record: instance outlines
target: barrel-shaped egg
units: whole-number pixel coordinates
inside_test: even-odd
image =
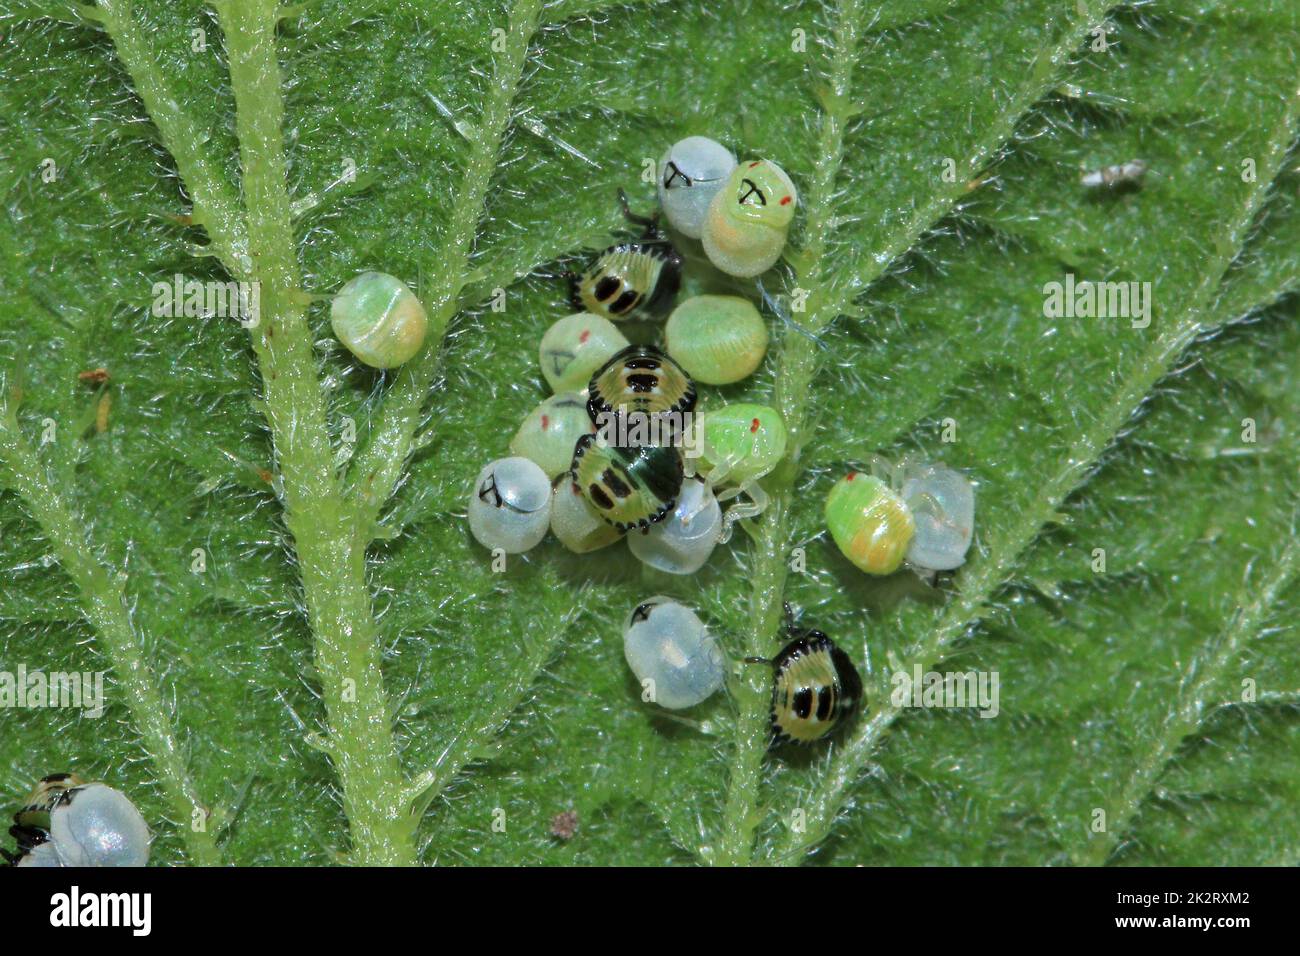
[[[926,464],[910,470],[902,485],[901,496],[910,508],[915,524],[915,534],[906,556],[907,562],[915,568],[928,571],[943,571],[955,569],[963,564],[972,540],[974,527],[974,492],[970,480],[962,473],[938,464]]]
[[[747,299],[736,296],[700,295],[684,301],[672,312],[665,328],[665,346],[668,353],[695,380],[711,385],[731,384],[747,378],[759,367],[767,351],[769,339],[767,327],[755,305]]]
[[[668,573],[683,575],[695,573],[707,562],[718,542],[722,526],[722,510],[709,484],[698,476],[684,481],[676,507],[664,520],[650,527],[646,534],[628,535],[628,546],[635,556],[645,564]]]
[[[788,175],[776,164],[763,160],[752,160],[740,164],[732,173],[728,181],[711,201],[702,234],[704,249],[709,259],[718,269],[732,276],[747,278],[759,275],[772,267],[781,256],[797,204],[797,190]]]
[[[471,533],[484,547],[510,554],[524,553],[540,543],[549,527],[551,502],[551,482],[539,466],[526,458],[516,456],[500,459],[487,465],[476,478],[469,500],[468,517]]]
[[[915,534],[915,523],[910,509],[902,497],[877,477],[852,471],[834,485],[826,500],[825,515],[830,532],[840,550],[858,568],[872,575],[887,575],[897,570],[904,561]]]
[[[566,549],[575,553],[585,553],[601,549],[619,540],[624,534],[605,520],[588,501],[570,475],[564,474],[556,480],[553,491],[550,521],[551,531]]]
[[[560,319],[551,325],[542,338],[539,353],[543,374],[554,393],[576,392],[586,388],[594,372],[604,366],[612,356],[626,348],[630,342],[609,319],[586,312],[578,312]]]
[[[550,480],[568,470],[571,464],[575,444],[582,435],[595,432],[584,398],[576,392],[553,395],[535,407],[524,420],[508,447],[512,454],[529,459],[539,466]]]
[[[391,275],[372,271],[362,273],[348,282],[335,297],[331,306],[331,325],[336,336],[354,356],[366,365],[380,369],[391,369],[406,363],[421,350],[427,330],[427,316],[419,300],[401,280]]]
[[[67,799],[51,813],[51,840],[65,866],[78,867],[144,867],[148,861],[150,849],[150,834],[144,819],[129,798],[120,792],[102,783],[94,783],[70,790]]]
[[[661,206],[670,224],[676,229],[691,238],[699,239],[711,199],[721,189],[736,166],[736,160],[731,151],[714,140],[703,136],[691,136],[678,141],[666,151],[659,164],[658,195]]]

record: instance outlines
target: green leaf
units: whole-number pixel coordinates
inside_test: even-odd
[[[1300,706],[1297,395],[1299,14],[1284,0],[1133,4],[916,0],[696,5],[523,0],[427,8],[390,1],[30,2],[0,13],[4,226],[0,231],[0,670],[106,671],[104,716],[64,707],[5,710],[0,785],[15,809],[37,777],[68,768],[131,793],[154,828],[156,863],[488,863],[1295,864]],[[641,173],[674,140],[697,132],[782,163],[801,188],[786,262],[761,281],[781,305],[768,358],[754,378],[703,397],[775,404],[793,435],[788,458],[764,481],[771,506],[692,578],[645,570],[624,548],[573,556],[551,540],[497,573],[463,520],[469,483],[546,392],[535,355],[544,328],[569,310],[559,272],[609,240],[620,186],[644,209],[655,200]],[[805,752],[767,752],[767,674],[739,666],[726,691],[678,720],[644,705],[621,654],[622,618],[654,592],[694,605],[734,658],[776,651],[785,601],[851,653],[869,690],[863,714],[834,742]],[[908,453],[945,461],[977,482],[977,540],[966,566],[932,586],[907,573],[870,580],[846,562],[824,532],[821,501],[845,469]],[[431,316],[430,344],[398,374],[360,369],[329,333],[328,296],[362,269],[390,271],[416,287]],[[228,318],[154,316],[154,284],[184,278],[259,282],[261,319],[250,331]],[[1045,285],[1076,279],[1151,284],[1151,319],[1049,317]],[[892,692],[912,670],[998,675],[997,708],[915,708]],[[1078,171],[1141,158],[1150,170],[1137,189],[1089,192]],[[691,286],[715,282],[696,247],[685,247]],[[551,836],[551,818],[572,809],[580,821],[571,841]]]

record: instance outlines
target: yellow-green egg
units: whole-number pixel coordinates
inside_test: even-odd
[[[878,478],[858,472],[851,472],[833,486],[826,500],[825,517],[833,538],[844,555],[857,567],[867,573],[875,575],[889,575],[901,566],[915,534],[915,522],[910,509],[899,494]]]
[[[364,272],[349,281],[334,298],[331,308],[331,325],[336,336],[355,357],[368,366],[381,369],[395,368],[412,359],[422,348],[427,330],[427,318],[424,308],[414,294],[402,281],[391,275],[377,272]]]
[[[585,400],[575,391],[552,396],[535,407],[524,420],[509,446],[511,453],[532,460],[552,479],[570,468],[576,442],[582,435],[595,432],[595,428],[588,414]]]
[[[767,327],[755,305],[747,299],[735,296],[701,295],[682,302],[672,313],[665,328],[665,344],[668,354],[680,364],[693,379],[711,385],[725,385],[743,380],[756,370],[765,356],[769,339]]]
[[[743,278],[757,276],[772,267],[781,256],[798,201],[796,188],[787,174],[777,165],[765,160],[752,160],[740,164],[732,173],[727,183],[712,199],[704,224],[702,239],[706,255],[717,268],[730,275]]]
[[[540,361],[544,377],[555,393],[576,392],[586,389],[593,374],[615,354],[628,347],[629,341],[609,319],[586,312],[579,312],[560,319],[552,325],[543,336],[540,347]]]

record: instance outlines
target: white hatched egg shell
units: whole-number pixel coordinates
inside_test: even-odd
[[[469,497],[468,516],[471,532],[477,541],[487,548],[510,554],[524,553],[537,545],[544,538],[550,523],[551,483],[541,468],[530,460],[520,457],[508,457],[491,462],[479,473]]]
[[[716,641],[696,614],[688,608],[666,597],[653,597],[634,609],[625,625],[624,638],[625,657],[631,669],[656,704],[670,710],[684,709],[699,704],[723,686],[726,672],[726,659]]]
[[[120,792],[104,784],[93,783],[72,790],[67,802],[55,808],[51,814],[50,839],[64,865],[102,867],[143,867],[149,858],[150,836],[146,823],[130,799]]]
[[[973,536],[974,524],[974,493],[972,484],[964,474],[944,466],[931,464],[920,467],[904,481],[900,494],[911,510],[915,523],[915,534],[906,556],[908,563],[923,570],[942,571],[955,569],[963,564]]]
[[[708,483],[698,477],[685,483],[674,511],[662,521],[651,526],[646,533],[633,532],[628,535],[629,548],[637,558],[647,565],[672,574],[692,574],[705,564],[715,548],[722,525],[722,511]]]
[[[623,535],[615,527],[604,520],[575,487],[570,476],[562,475],[555,483],[552,499],[550,523],[551,530],[564,547],[573,553],[586,553],[608,546],[618,540]]]
[[[714,140],[703,136],[690,136],[676,143],[665,152],[659,164],[658,195],[661,206],[670,224],[688,237],[699,239],[710,202],[726,182],[737,163],[734,154]]]

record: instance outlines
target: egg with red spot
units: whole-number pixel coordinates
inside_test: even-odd
[[[566,392],[549,397],[535,407],[524,420],[509,445],[511,453],[535,462],[550,480],[569,469],[575,445],[581,436],[594,432],[595,428],[590,418],[583,397],[577,392]]]
[[[736,167],[726,185],[712,198],[702,233],[704,249],[710,261],[723,272],[741,278],[754,277],[770,269],[782,255],[798,201],[797,190],[789,176],[776,164],[766,160],[754,160]]]
[[[563,318],[554,323],[542,337],[539,354],[543,374],[554,393],[575,392],[585,389],[592,375],[614,355],[631,344],[621,331],[609,320],[586,312],[580,312]]]

